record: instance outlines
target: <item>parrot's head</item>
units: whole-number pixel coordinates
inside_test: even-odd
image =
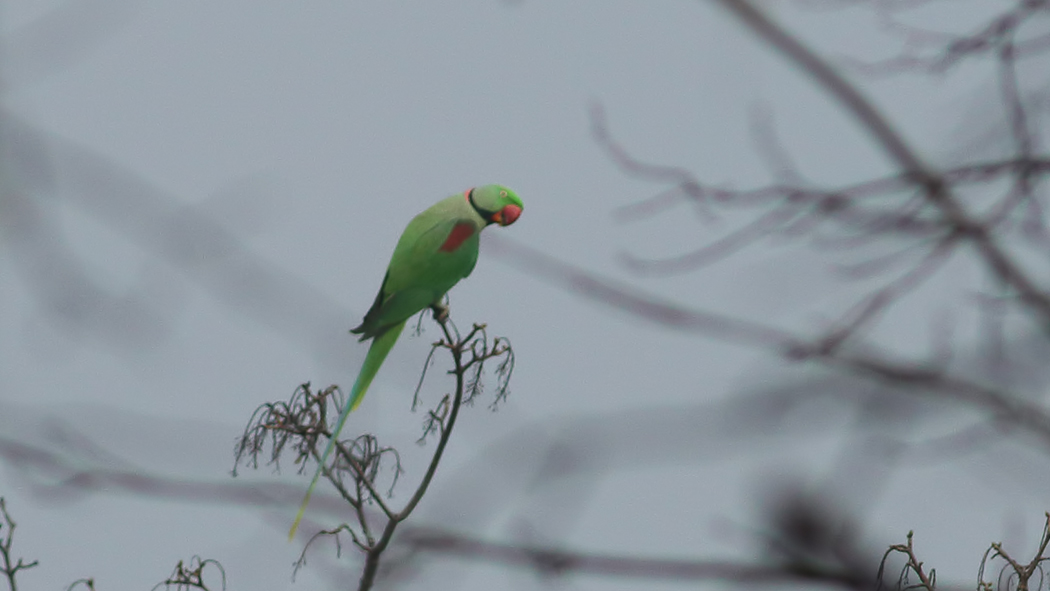
[[[506,226],[515,222],[523,210],[522,200],[510,189],[501,185],[485,185],[467,191],[467,198],[481,216],[489,223],[497,223],[502,226]]]

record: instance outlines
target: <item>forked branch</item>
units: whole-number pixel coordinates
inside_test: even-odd
[[[482,376],[489,361],[496,363],[497,384],[491,407],[498,405],[507,395],[515,358],[509,342],[503,337],[490,337],[484,324],[476,324],[463,335],[445,315],[435,311],[434,317],[442,329],[442,339],[434,344],[426,362],[426,368],[439,351],[448,351],[453,367],[448,371],[455,379],[454,389],[427,412],[420,444],[426,443],[432,434],[437,436],[436,444],[423,476],[404,505],[398,509],[391,503],[394,487],[403,471],[399,454],[394,448],[382,446],[374,435],[362,434],[352,439],[336,441],[332,462],[321,470],[325,478],[354,510],[356,524],[345,523],[317,532],[306,544],[295,566],[296,570],[305,566],[307,549],[320,537],[335,537],[337,556],[342,550],[341,536],[348,536],[352,545],[365,555],[359,589],[366,590],[374,585],[382,557],[399,525],[410,517],[426,493],[436,473],[464,403],[470,404],[483,393]],[[236,448],[236,463],[258,468],[259,460],[278,468],[282,453],[291,450],[301,473],[310,461],[320,461],[320,451],[333,436],[331,424],[346,400],[337,385],[315,393],[307,383],[300,386],[288,401],[264,404],[255,411]],[[426,376],[425,368],[413,398],[413,410],[420,404],[420,389]]]

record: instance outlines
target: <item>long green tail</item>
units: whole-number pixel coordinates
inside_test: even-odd
[[[289,542],[293,539],[306,509],[313,491],[322,473],[327,459],[333,450],[337,439],[350,413],[358,407],[383,362],[397,340],[403,329],[405,322],[401,322],[375,338],[371,345],[352,389],[346,406],[343,410],[326,448],[319,461],[318,467],[308,488],[289,533]]]

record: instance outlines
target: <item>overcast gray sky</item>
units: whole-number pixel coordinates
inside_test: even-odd
[[[589,1],[340,2],[290,3],[255,0],[155,2],[10,2],[3,3],[5,134],[17,134],[16,172],[7,171],[0,269],[0,436],[55,447],[69,428],[106,450],[93,460],[187,480],[228,481],[234,441],[257,404],[287,398],[299,383],[351,385],[365,349],[346,334],[371,303],[398,235],[409,219],[441,197],[495,181],[517,189],[526,207],[516,225],[487,231],[688,305],[793,328],[812,327],[852,302],[865,286],[837,281],[827,271],[829,253],[773,240],[700,272],[668,277],[637,277],[617,261],[621,252],[660,258],[694,248],[723,226],[703,226],[688,207],[638,223],[619,223],[612,213],[663,188],[622,175],[591,135],[589,106],[600,101],[616,140],[645,161],[684,166],[708,183],[743,188],[766,184],[774,176],[756,146],[755,116],[765,114],[808,182],[833,186],[892,171],[891,165],[851,119],[796,69],[751,36],[713,2]],[[505,540],[524,539],[598,551],[691,557],[750,557],[763,489],[782,476],[817,484],[845,458],[862,458],[848,410],[820,401],[762,432],[729,434],[700,409],[789,378],[763,352],[669,331],[561,291],[486,253],[485,242],[476,272],[451,292],[452,317],[462,326],[478,320],[513,342],[517,357],[509,401],[494,414],[481,405],[466,410],[418,520]],[[26,589],[58,589],[81,577],[95,577],[98,589],[149,589],[180,560],[197,554],[222,561],[233,589],[313,588],[360,574],[356,563],[333,569],[333,548],[320,544],[294,585],[289,578],[301,546],[284,541],[296,503],[278,510],[101,493],[60,499],[34,497],[27,474],[8,465],[0,469],[0,491],[19,524],[17,549],[41,565],[21,576]],[[1003,444],[951,461],[909,464],[887,473],[860,468],[851,496],[876,551],[914,529],[922,557],[946,579],[972,582],[983,550],[991,540],[1034,544],[1045,507],[1046,457]],[[527,480],[543,459],[512,438],[561,437],[567,424],[596,415],[624,421],[678,408],[698,412],[695,459],[688,450],[550,484]],[[984,112],[994,93],[986,78],[967,71],[957,77],[854,78],[934,164],[981,152],[982,117],[960,128],[959,111]],[[403,337],[347,429],[372,431],[410,456],[403,491],[418,477],[424,451],[414,446],[424,416],[410,413],[411,391],[436,328],[420,338]],[[776,17],[826,55],[881,59],[894,47],[867,10],[769,2]],[[880,338],[907,351],[925,349],[931,315],[955,305],[944,296],[974,277],[964,264],[918,293]],[[436,567],[406,587],[431,588],[439,573],[463,590],[540,585],[530,573],[458,565]],[[639,583],[575,576],[565,589],[638,589]],[[966,30],[991,3],[968,2],[948,26]],[[307,478],[244,470],[239,480],[292,483],[305,489]],[[312,526],[340,520],[320,499]],[[521,466],[497,468],[486,457],[516,457]],[[499,455],[500,445],[520,445],[519,455]]]

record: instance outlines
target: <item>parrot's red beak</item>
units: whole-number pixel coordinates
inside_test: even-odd
[[[522,212],[522,208],[514,204],[510,204],[505,206],[499,211],[492,216],[492,221],[504,226],[508,226],[516,221]]]

